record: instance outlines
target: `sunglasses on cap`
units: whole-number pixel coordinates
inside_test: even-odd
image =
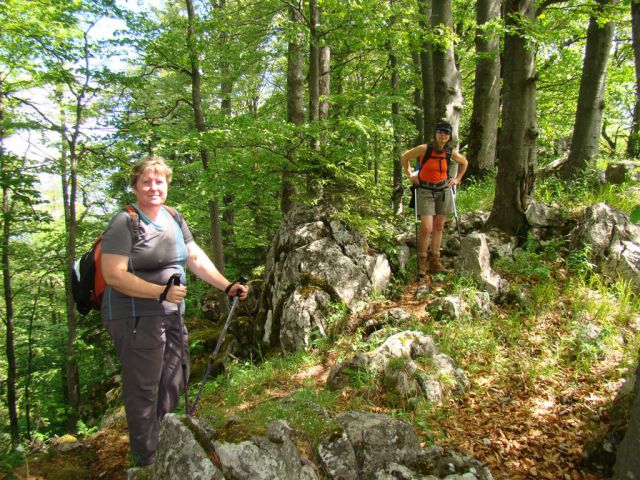
[[[449,130],[443,129],[439,129],[435,131],[437,132],[436,133],[451,135],[451,132]]]

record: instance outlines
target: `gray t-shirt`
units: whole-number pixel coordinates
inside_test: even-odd
[[[181,273],[181,284],[186,284],[185,267],[187,259],[187,244],[194,239],[182,216],[175,217],[163,207],[154,223],[136,208],[139,215],[139,236],[134,242],[130,216],[125,210],[114,216],[103,235],[101,249],[102,253],[120,255],[129,258],[128,271],[145,280],[163,286],[175,272]],[[126,317],[130,317],[171,314],[177,311],[178,305],[166,301],[161,303],[154,299],[145,299],[128,296],[108,286],[103,295],[101,306],[102,319],[107,321]]]

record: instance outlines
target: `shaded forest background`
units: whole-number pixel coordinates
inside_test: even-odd
[[[152,152],[168,159],[175,170],[168,203],[182,211],[198,241],[230,279],[242,274],[260,279],[270,242],[284,213],[296,205],[330,204],[344,221],[366,234],[374,245],[389,244],[387,224],[405,222],[407,197],[399,160],[403,150],[429,139],[436,120],[446,119],[454,125],[454,141],[471,162],[467,185],[482,179],[496,180],[490,224],[525,239],[528,231],[524,210],[534,188],[539,168],[564,155],[558,175],[571,185],[585,185],[606,162],[640,157],[638,79],[640,69],[639,2],[568,0],[531,1],[321,0],[224,0],[172,2],[134,7],[111,1],[7,0],[0,5],[0,179],[2,190],[2,301],[0,305],[4,343],[0,360],[2,440],[14,446],[30,438],[83,429],[103,411],[101,385],[118,369],[110,345],[95,313],[83,318],[74,311],[69,271],[119,206],[133,199],[127,188],[129,167],[134,160]],[[190,288],[189,311],[202,316],[213,299],[209,289],[195,281]],[[622,206],[629,214],[637,207],[632,203]]]

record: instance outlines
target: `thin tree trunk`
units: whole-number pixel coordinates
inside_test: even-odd
[[[224,261],[223,246],[221,235],[216,233],[221,231],[219,202],[210,200],[208,205],[211,222],[213,254],[213,258],[215,266],[220,272],[224,272],[225,265]],[[221,309],[224,313],[228,313],[229,304],[228,303],[228,296],[221,291],[219,300],[226,300],[221,303]]]
[[[203,133],[207,131],[204,113],[202,105],[201,89],[202,81],[195,35],[195,24],[196,20],[193,0],[186,0],[188,19],[187,37],[186,41],[189,54],[192,98],[192,107],[197,132]],[[209,199],[209,206],[214,264],[219,271],[224,274],[224,255],[222,247],[222,234],[219,213],[219,198]],[[204,171],[207,171],[210,163],[211,155],[210,149],[204,146],[199,150]],[[229,311],[228,296],[220,291],[217,295],[220,308],[223,314]]]
[[[423,142],[428,142],[431,140],[435,126],[435,114],[434,87],[432,49],[431,43],[427,41],[423,41],[421,47],[420,54],[421,70],[423,111],[424,123],[423,127],[424,131]],[[423,33],[429,28],[430,30],[432,9],[430,0],[418,0],[418,7],[420,15],[419,25],[420,29]]]
[[[499,17],[501,8],[501,0],[477,0],[477,22],[478,28],[475,39],[476,51],[476,65],[474,97],[469,138],[468,155],[469,164],[468,173],[472,175],[484,175],[494,168],[495,164],[499,118],[500,86],[500,42],[496,34],[486,30],[487,25]]]
[[[318,120],[319,116],[320,78],[320,54],[318,28],[319,18],[319,12],[317,0],[309,0],[309,22],[310,40],[309,63],[309,110],[308,114],[309,118],[309,123],[312,124]],[[311,147],[318,150],[318,139],[313,137]]]
[[[65,216],[66,244],[65,293],[67,328],[66,351],[64,376],[65,388],[65,397],[68,408],[66,426],[67,432],[75,432],[77,428],[77,422],[79,418],[80,391],[79,382],[79,368],[76,356],[75,344],[77,337],[77,318],[74,300],[72,296],[71,273],[74,267],[77,242],[78,221],[76,208],[77,192],[78,141],[84,113],[84,98],[89,79],[85,78],[85,87],[77,95],[75,99],[76,108],[74,122],[70,137],[68,135],[65,113],[61,110],[60,124],[62,135],[61,167],[62,193]],[[60,106],[63,102],[62,93],[60,95]]]
[[[495,196],[489,224],[511,234],[524,238],[529,228],[525,213],[535,181],[537,128],[536,123],[535,80],[535,50],[527,41],[528,23],[535,21],[535,11],[534,0],[507,0],[505,6],[506,32],[505,37],[503,74],[504,78],[503,91],[502,126],[500,133],[498,152],[499,157]]]
[[[393,177],[392,202],[393,214],[397,217],[402,215],[403,211],[403,205],[402,201],[403,193],[403,182],[401,160],[400,161],[401,151],[401,139],[399,127],[400,119],[400,102],[394,101],[391,106],[391,112],[393,135],[393,151],[392,155],[393,163]],[[390,80],[390,84],[392,95],[399,96],[399,79],[397,58],[393,49],[393,46],[389,43],[387,47],[388,51],[391,75]],[[390,0],[390,4],[393,8],[393,0]],[[391,19],[391,26],[395,20]]]
[[[33,366],[33,359],[34,355],[33,350],[33,338],[34,320],[37,314],[39,301],[42,288],[42,284],[39,283],[34,302],[32,312],[29,319],[27,347],[28,348],[27,357],[27,364],[26,379],[24,389],[24,407],[25,413],[26,435],[27,439],[31,440],[31,393],[30,389],[32,380]]]
[[[596,156],[598,151],[604,104],[605,81],[608,62],[614,30],[613,22],[601,23],[601,16],[612,0],[597,0],[597,7],[590,19],[587,36],[582,74],[576,114],[570,150],[568,158],[561,168],[561,176],[567,179],[574,178],[584,171],[595,167]]]
[[[309,124],[316,127],[312,130],[312,135],[310,139],[310,149],[312,157],[309,162],[309,170],[307,176],[308,181],[307,186],[307,193],[310,198],[318,198],[322,195],[320,179],[322,175],[319,163],[320,140],[319,133],[320,103],[320,55],[318,27],[320,19],[320,12],[318,7],[317,0],[309,0],[309,21],[310,41],[308,74],[309,88],[309,109],[308,116]]]
[[[14,320],[13,293],[11,283],[10,250],[11,228],[11,210],[9,190],[7,159],[4,150],[4,113],[3,96],[0,94],[0,171],[4,180],[2,190],[3,196],[2,201],[3,223],[2,256],[3,289],[5,309],[4,321],[6,333],[5,338],[5,345],[7,364],[7,408],[9,413],[11,440],[12,447],[16,447],[20,440],[17,411],[16,380],[16,365],[14,331]],[[0,80],[0,93],[4,90]]]
[[[640,158],[640,0],[633,0],[631,4],[632,38],[632,43],[635,67],[636,93],[636,101],[634,109],[633,120],[632,126],[626,152],[630,158]]]
[[[424,117],[422,109],[423,108],[422,91],[420,85],[416,85],[414,89],[414,125],[416,129],[416,137],[414,141],[414,146],[423,143],[424,133]],[[421,64],[420,53],[416,51],[412,51],[412,57],[414,69],[417,78],[421,78]]]
[[[304,125],[304,76],[303,72],[304,60],[302,48],[303,39],[298,35],[288,43],[287,64],[287,121],[296,126]],[[281,189],[281,211],[286,214],[293,208],[296,191],[292,169],[297,160],[296,145],[290,144],[287,155],[287,165],[283,166]],[[299,0],[289,4],[289,18],[293,24],[302,24],[301,6]],[[300,141],[297,135],[293,142]]]
[[[221,227],[222,231],[222,235],[230,249],[231,253],[235,251],[234,223],[235,213],[234,208],[235,192],[229,191],[223,195],[222,201],[224,209],[223,214],[224,221]],[[234,87],[234,83],[231,79],[230,67],[228,61],[223,61],[221,67],[222,74],[221,91],[222,95],[221,108],[223,113],[230,118],[232,115],[232,101],[231,97]],[[220,41],[223,46],[228,42],[227,34],[223,34]],[[223,10],[226,6],[226,0],[220,0],[219,8]],[[236,171],[232,171],[229,175],[234,175]],[[228,304],[228,298],[225,303]]]

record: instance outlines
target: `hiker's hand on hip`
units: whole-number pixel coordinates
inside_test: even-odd
[[[181,304],[186,296],[187,291],[187,287],[182,285],[172,285],[168,291],[165,300],[171,303]]]
[[[414,185],[419,186],[420,184],[419,175],[419,171],[415,171],[417,172],[412,173],[409,179]]]

